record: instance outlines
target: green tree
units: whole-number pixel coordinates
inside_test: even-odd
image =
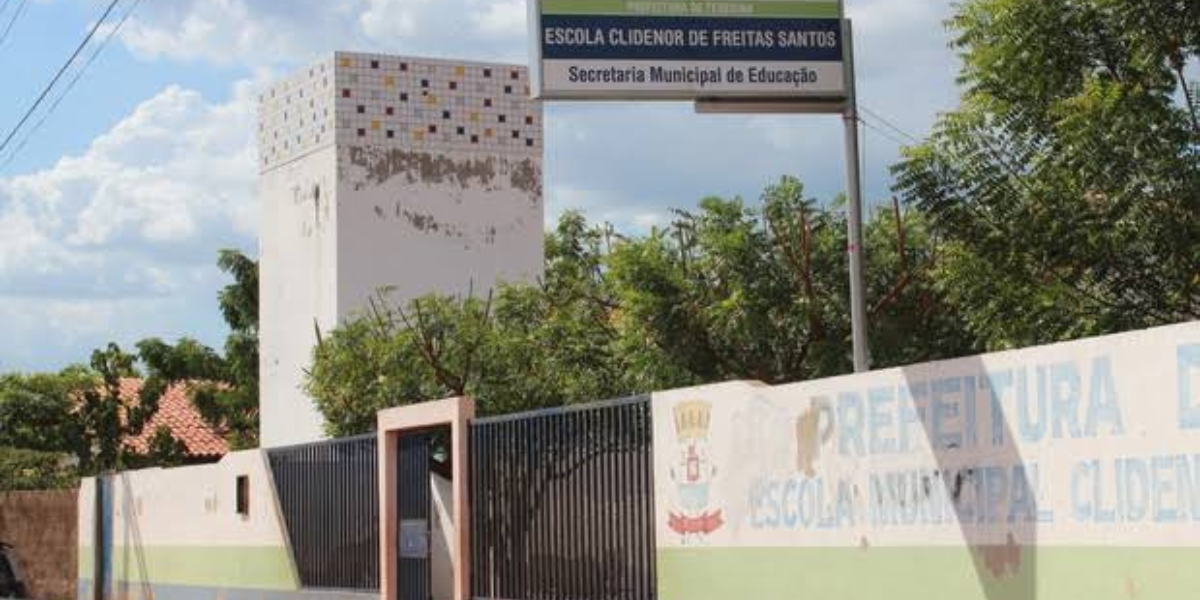
[[[546,240],[547,263],[543,279],[535,286],[507,285],[485,298],[469,295],[462,299],[428,296],[399,307],[389,299],[386,289],[371,303],[368,310],[320,339],[306,386],[324,415],[330,435],[347,435],[372,429],[376,411],[392,405],[465,394],[477,398],[482,415],[617,396],[627,392],[617,350],[619,332],[614,324],[616,304],[604,278],[602,263],[612,236],[606,229],[589,227],[579,214],[567,214]]]
[[[79,390],[95,384],[93,374],[81,367],[71,367],[60,373],[32,374],[8,374],[0,377],[0,491],[47,489],[69,487],[77,480],[77,466],[88,449],[84,447],[81,425],[75,414],[74,398]]]
[[[118,468],[177,465],[186,461],[186,447],[163,426],[151,434],[148,453],[141,457],[125,445],[128,439],[139,435],[158,408],[158,401],[170,386],[183,382],[202,417],[225,435],[234,448],[256,447],[258,438],[258,264],[234,250],[222,250],[217,264],[235,280],[218,294],[219,305],[231,331],[225,342],[225,356],[192,339],[184,338],[172,345],[152,337],[137,343],[137,355],[124,352],[114,343],[93,352],[89,366],[71,366],[58,373],[0,375],[0,446],[47,453],[64,453],[74,457],[82,473],[89,474]],[[140,378],[138,363],[147,371],[136,399],[121,395],[123,379]],[[21,465],[38,458],[21,454]]]
[[[122,381],[140,377],[136,367],[137,356],[124,352],[116,343],[109,343],[106,347],[92,352],[90,366],[99,381],[71,392],[72,401],[76,403],[75,413],[81,433],[81,443],[78,449],[80,470],[86,474],[122,469],[135,462],[135,455],[125,441],[140,434],[148,421],[157,412],[159,395],[145,385],[135,397],[127,397],[122,394]]]
[[[229,249],[218,252],[218,266],[234,279],[218,293],[219,306],[230,331],[225,342],[223,355],[193,339],[184,338],[172,345],[155,337],[138,342],[139,356],[149,372],[144,388],[160,395],[170,386],[180,383],[187,384],[189,397],[205,421],[224,434],[233,449],[252,448],[258,446],[258,321],[258,264],[238,251]]]
[[[70,456],[66,454],[0,446],[0,491],[37,490],[70,488],[77,485],[78,475],[70,465]]]
[[[83,453],[82,430],[75,412],[78,391],[98,385],[93,373],[81,366],[72,366],[58,373],[10,374],[0,376],[0,446],[47,452],[65,452],[77,457]]]
[[[219,385],[211,385],[197,392],[193,400],[204,418],[226,433],[232,447],[238,449],[258,447],[259,436],[259,269],[256,261],[235,250],[226,249],[219,252],[218,266],[233,278],[233,283],[228,285],[219,293],[218,300],[222,314],[231,331],[224,342],[225,376]]]
[[[73,365],[57,373],[11,374],[0,377],[0,447],[37,453],[33,454],[12,454],[13,460],[27,468],[40,465],[50,469],[43,475],[57,477],[74,469],[63,470],[60,457],[68,456],[81,474],[89,474],[123,468],[182,464],[186,450],[167,428],[159,427],[152,436],[149,451],[145,456],[135,452],[126,444],[130,438],[140,435],[156,410],[164,387],[152,377],[147,379],[137,395],[126,394],[128,380],[138,378],[137,356],[123,352],[115,343],[94,351],[89,366]]]
[[[180,466],[188,463],[190,458],[186,444],[174,436],[170,428],[164,425],[159,425],[150,436],[147,445],[147,452],[143,455],[134,457],[126,463],[131,468],[166,467]]]
[[[1200,107],[1185,82],[1185,66],[1200,59],[1200,3],[1175,0],[1082,0],[1075,2],[1046,2],[1042,0],[966,0],[950,21],[963,62],[960,80],[966,89],[959,109],[941,117],[928,141],[910,150],[896,169],[899,190],[908,204],[926,213],[931,230],[946,241],[934,273],[941,294],[963,319],[978,344],[991,348],[1011,347],[1183,321],[1200,317]]]
[[[696,212],[680,211],[671,226],[619,246],[609,261],[620,304],[632,331],[661,353],[673,367],[689,374],[692,381],[709,382],[743,378],[778,383],[835,375],[851,371],[846,246],[846,225],[841,198],[826,207],[804,196],[800,180],[786,176],[766,189],[759,208],[750,208],[740,199],[706,198]],[[873,211],[865,230],[870,250],[866,255],[867,296],[875,300],[868,313],[875,367],[880,367],[959,355],[971,350],[954,316],[940,309],[929,274],[937,249],[918,214],[894,209]],[[662,364],[648,363],[649,368],[660,369]]]
[[[764,192],[760,208],[749,208],[739,199],[707,198],[695,212],[679,211],[673,224],[640,237],[623,237],[607,226],[591,226],[578,213],[566,213],[546,239],[546,272],[537,285],[506,285],[487,298],[425,297],[400,307],[381,294],[362,315],[321,336],[306,387],[325,417],[330,435],[347,435],[371,429],[378,409],[397,404],[465,394],[475,397],[483,414],[561,405],[728,379],[757,379],[775,384],[850,371],[845,222],[839,205],[823,206],[803,196],[803,187],[796,178],[784,178]],[[937,257],[936,242],[917,213],[894,208],[874,212],[866,236],[881,249],[868,255],[868,286],[873,299],[871,332],[877,339],[877,364],[886,365],[957,355],[973,349],[953,315],[942,308],[930,276]]]

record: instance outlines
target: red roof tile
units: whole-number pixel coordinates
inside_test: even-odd
[[[197,457],[219,457],[229,452],[229,445],[222,435],[206,422],[189,399],[187,383],[178,383],[169,387],[159,401],[158,410],[145,426],[141,434],[127,440],[127,444],[137,453],[146,453],[149,449],[149,445],[156,431],[162,426],[166,426],[174,436],[186,446],[189,455]],[[133,401],[141,390],[142,381],[138,379],[122,379],[121,384],[121,393],[126,402]]]

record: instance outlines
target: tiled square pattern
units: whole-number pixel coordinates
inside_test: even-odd
[[[529,98],[528,70],[522,66],[340,52],[274,84],[259,96],[259,168],[264,171],[332,144],[395,148],[441,152],[466,152],[540,157],[542,149],[542,115],[540,103]]]

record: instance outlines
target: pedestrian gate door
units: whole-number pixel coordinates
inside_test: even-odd
[[[431,600],[430,523],[431,502],[430,491],[430,434],[426,432],[403,433],[399,438],[397,467],[399,536],[397,575],[398,581],[398,600]]]

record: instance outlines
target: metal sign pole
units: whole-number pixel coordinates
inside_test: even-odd
[[[847,100],[843,115],[845,143],[848,204],[849,208],[847,221],[850,298],[853,363],[855,373],[870,370],[870,359],[866,328],[867,322],[863,265],[861,178],[859,167],[858,123],[852,28],[849,20],[843,20],[847,80],[846,84]]]

